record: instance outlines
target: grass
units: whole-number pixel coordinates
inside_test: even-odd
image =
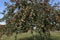
[[[31,33],[21,33],[17,35],[17,39],[20,40],[33,40],[33,37]],[[52,40],[60,40],[60,32],[56,32],[58,31],[54,32],[51,32],[51,36]],[[15,40],[15,34],[16,36],[15,32],[12,36],[8,37],[5,35],[2,36],[3,40]],[[37,32],[36,34],[34,31],[34,35],[38,35],[37,38],[36,36],[37,40],[39,40],[39,37],[38,36],[39,36]]]
[[[56,31],[55,32],[51,32],[51,38],[54,40],[60,40],[60,32]]]
[[[17,38],[18,40],[23,39],[29,39],[33,37],[31,33],[21,33],[17,35]],[[13,35],[8,37],[5,35],[2,36],[3,40],[15,40],[15,35],[17,34],[13,33]],[[37,35],[39,33],[35,33],[34,31],[34,35]]]

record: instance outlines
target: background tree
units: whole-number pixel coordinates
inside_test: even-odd
[[[37,31],[41,34],[39,35],[43,35],[41,37],[43,36],[43,39],[40,40],[47,40],[48,38],[49,36],[50,38],[50,30],[52,27],[55,28],[54,26],[55,26],[58,20],[58,17],[55,15],[57,15],[55,11],[54,6],[51,6],[49,3],[50,0],[10,0],[12,4],[11,5],[5,2],[5,3],[7,7],[5,11],[4,12],[4,13],[7,12],[6,15],[5,13],[3,19],[6,20],[6,26],[8,29],[7,28],[7,33],[11,32],[9,33],[14,32],[16,32],[16,37],[19,31],[20,33],[21,31],[24,32],[29,31],[27,30],[31,29],[31,33],[33,34],[33,29],[34,23],[37,29],[35,30],[39,30]],[[56,17],[57,17],[57,18],[56,19]],[[13,31],[12,32],[12,30],[13,30]]]

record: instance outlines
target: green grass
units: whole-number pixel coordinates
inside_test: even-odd
[[[33,40],[33,37],[31,33],[21,33],[17,35],[17,38],[18,40]],[[60,32],[51,32],[51,40],[60,40]],[[8,37],[5,35],[2,36],[3,40],[15,40],[15,36],[16,34],[15,33],[12,36]],[[37,40],[40,40],[40,37],[38,37],[39,36],[38,33],[36,33],[34,32],[34,35],[36,35]],[[38,36],[37,36],[38,35]]]
[[[31,33],[21,33],[17,35],[17,39],[19,40],[20,39],[29,39],[33,37]],[[13,33],[13,35],[8,37],[5,35],[2,36],[3,40],[15,40],[15,35],[17,34]],[[35,33],[34,31],[34,35],[37,35],[39,33]]]
[[[54,40],[60,40],[60,32],[56,31],[55,32],[51,32],[51,38]]]

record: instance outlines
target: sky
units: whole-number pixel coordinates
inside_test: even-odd
[[[6,7],[4,4],[4,2],[8,2],[9,4],[10,0],[0,0],[0,12],[2,12]],[[54,0],[53,3],[51,2],[52,0],[50,2],[50,4],[54,5],[54,3],[60,2],[60,0]],[[0,22],[0,24],[3,24],[4,26],[5,22]],[[0,14],[0,18],[4,17],[2,16],[4,15]]]
[[[4,4],[4,2],[8,2],[8,4],[10,0],[1,0],[0,3],[0,12],[4,12],[3,11],[6,7]],[[3,22],[0,22],[0,24],[5,25],[7,23]],[[4,17],[2,16],[4,15],[0,14],[0,18]]]

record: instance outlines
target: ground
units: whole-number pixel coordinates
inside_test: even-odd
[[[60,40],[60,31],[53,31],[55,32],[51,32],[52,39],[55,40]]]
[[[19,40],[23,40],[21,39],[25,40],[27,39],[28,40],[32,40],[32,34],[30,33],[20,33],[22,34],[18,34],[17,39]],[[52,40],[60,40],[60,31],[53,31],[55,32],[51,32],[51,36]],[[2,36],[2,39],[5,40],[15,40],[15,32],[12,36],[8,37],[5,35]],[[34,31],[34,35],[38,34],[39,33],[35,33]]]

